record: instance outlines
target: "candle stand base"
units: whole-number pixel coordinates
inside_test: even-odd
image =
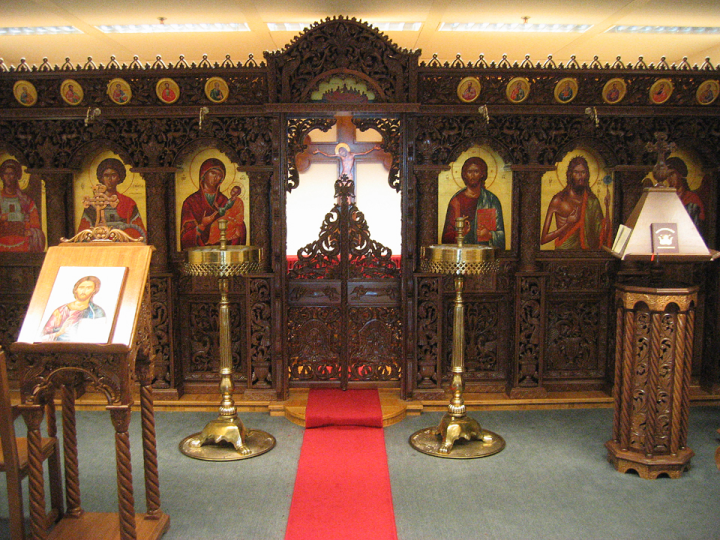
[[[191,435],[182,440],[179,446],[181,452],[185,455],[192,458],[209,461],[231,461],[252,458],[271,450],[275,445],[275,438],[268,433],[258,430],[246,430],[240,419],[236,416],[220,416],[206,425],[202,432]]]
[[[504,449],[506,443],[502,437],[488,430],[483,430],[475,419],[466,415],[456,416],[446,412],[438,427],[425,428],[414,433],[409,440],[411,446],[420,452],[437,457],[457,459],[471,459],[489,456],[497,453]]]

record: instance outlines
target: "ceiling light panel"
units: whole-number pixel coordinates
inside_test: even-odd
[[[82,33],[80,30],[72,26],[40,26],[36,27],[0,27],[0,36],[13,36],[46,35],[69,34],[78,34]]]
[[[478,23],[456,22],[442,22],[437,30],[442,31],[469,32],[525,32],[548,33],[583,33],[592,27],[592,25],[586,24],[544,24],[540,23],[536,24],[524,23]]]
[[[249,26],[245,23],[211,23],[189,24],[149,24],[127,25],[100,25],[95,27],[103,33],[175,33],[198,32],[202,33],[213,32],[246,32],[250,31]]]
[[[670,26],[626,25],[617,25],[608,29],[606,32],[617,33],[661,34],[698,35],[716,35],[720,34],[720,27],[700,27],[678,26]]]
[[[367,23],[381,31],[419,31],[422,27],[422,22],[381,22],[367,21]],[[312,25],[312,22],[269,22],[267,24],[269,31],[277,31],[300,32]]]

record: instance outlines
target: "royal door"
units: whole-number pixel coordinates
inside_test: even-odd
[[[400,297],[400,268],[391,250],[371,238],[368,225],[362,212],[354,202],[354,182],[345,175],[335,182],[335,204],[325,217],[318,238],[298,251],[298,259],[287,272],[288,367],[290,387],[325,386],[345,388],[355,386],[399,387],[402,375],[403,327]]]

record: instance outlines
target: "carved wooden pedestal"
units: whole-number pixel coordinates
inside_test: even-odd
[[[676,479],[688,468],[693,451],[686,447],[688,424],[689,401],[688,390],[691,372],[694,329],[694,312],[697,301],[697,287],[670,286],[648,287],[619,284],[616,288],[617,329],[616,338],[613,439],[606,443],[609,460],[619,472],[636,471],[642,478],[653,479],[663,474]]]
[[[169,527],[169,517],[161,511],[152,387],[156,349],[150,311],[150,296],[147,280],[152,248],[141,244],[90,244],[58,245],[49,249],[18,339],[11,347],[18,357],[18,368],[21,375],[21,410],[28,429],[29,493],[32,540],[158,540]],[[126,276],[108,343],[57,341],[42,342],[38,337],[39,329],[44,329],[43,312],[58,270],[71,264],[80,275],[91,272],[85,266],[99,273],[105,268],[126,267]],[[110,419],[115,429],[115,448],[117,471],[118,513],[86,513],[81,506],[75,400],[87,384],[105,396]],[[40,428],[45,405],[53,400],[58,389],[62,402],[63,448],[66,510],[61,521],[50,531],[46,516]],[[129,430],[133,401],[133,389],[136,381],[140,383],[141,416],[146,506],[146,513],[135,514]],[[82,278],[77,285],[91,280]]]
[[[84,345],[85,352],[72,352],[42,351],[43,345],[34,345],[31,353],[20,343],[13,348],[19,353],[25,372],[23,379],[21,409],[28,428],[29,478],[31,526],[33,539],[102,540],[157,540],[169,527],[169,517],[161,511],[152,390],[153,367],[145,355],[123,346],[104,346]],[[119,514],[85,512],[81,506],[75,414],[75,398],[85,384],[83,375],[88,376],[98,390],[102,391],[108,399],[107,409],[115,431],[115,442]],[[66,513],[51,532],[46,527],[42,463],[40,456],[40,427],[45,403],[54,398],[56,388],[60,388],[62,403],[63,450],[65,470]],[[129,427],[133,401],[131,393],[134,377],[140,381],[141,414],[147,513],[135,514],[130,449]]]

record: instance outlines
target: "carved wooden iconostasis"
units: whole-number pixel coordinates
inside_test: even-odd
[[[248,400],[284,400],[290,388],[314,386],[379,386],[399,389],[402,396],[433,400],[445,391],[450,373],[453,287],[450,278],[419,272],[420,248],[443,240],[447,216],[460,211],[472,219],[467,241],[490,243],[499,249],[500,273],[466,279],[465,342],[467,392],[503,392],[512,397],[543,396],[555,390],[606,390],[612,385],[614,354],[613,284],[647,271],[644,267],[616,261],[604,250],[634,206],[658,156],[646,147],[662,132],[676,145],[669,159],[677,191],[710,247],[717,247],[718,170],[720,151],[720,67],[635,63],[557,64],[550,58],[542,63],[476,60],[420,63],[418,53],[400,49],[368,24],[336,16],[312,25],[282,50],[265,54],[264,61],[188,62],[120,65],[114,60],[107,64],[0,67],[0,163],[3,173],[0,270],[1,345],[14,342],[43,259],[43,251],[94,218],[82,202],[99,180],[121,200],[110,219],[155,246],[150,279],[154,327],[161,353],[156,365],[156,397],[216,391],[218,352],[217,284],[211,279],[182,275],[183,248],[218,243],[217,218],[228,218],[231,243],[248,243],[264,249],[264,272],[231,280],[231,335],[236,388]],[[692,377],[710,391],[720,391],[719,315],[720,279],[714,263],[670,265],[667,272],[700,288]]]

